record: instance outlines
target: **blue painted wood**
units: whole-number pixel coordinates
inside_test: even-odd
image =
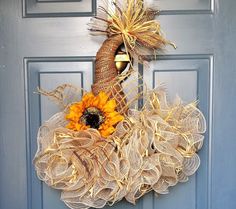
[[[235,16],[236,1],[231,0],[227,2],[221,0],[216,2],[216,9],[214,19],[214,30],[216,31],[214,34],[214,72],[213,95],[213,99],[212,103],[213,107],[212,124],[212,166],[211,164],[212,175],[210,187],[212,192],[210,204],[212,209],[228,208],[231,209],[236,208],[235,192],[236,192],[236,169],[235,162],[236,156],[235,149],[236,151],[235,130],[235,122],[236,114],[235,110],[236,102],[236,95],[235,91],[236,87],[236,71],[235,69],[236,63],[235,59],[236,55],[236,44],[235,40],[236,24],[236,14]]]
[[[213,0],[175,0],[174,2],[171,0],[146,0],[146,2],[155,7],[155,6],[159,8],[160,9],[162,13],[175,13],[181,14],[191,13],[211,13],[214,2]]]
[[[155,5],[160,5],[163,10],[159,19],[168,38],[177,44],[178,50],[168,49],[159,56],[160,61],[152,61],[149,70],[139,64],[139,71],[143,74],[146,81],[153,88],[157,82],[167,81],[172,97],[177,89],[187,101],[196,96],[200,101],[199,106],[206,116],[208,128],[204,145],[200,153],[202,163],[196,175],[190,177],[190,181],[170,189],[170,194],[157,197],[152,193],[147,194],[134,207],[125,201],[113,206],[113,208],[166,209],[219,209],[223,208],[230,209],[236,208],[236,203],[234,199],[236,180],[235,154],[236,146],[234,130],[236,114],[234,110],[236,103],[236,88],[235,53],[236,44],[234,40],[236,29],[235,0],[200,0],[166,1],[147,0]],[[29,11],[39,16],[62,16],[58,18],[22,18],[26,10],[22,13],[21,8],[26,9],[20,0],[0,0],[0,93],[1,97],[0,112],[0,209],[39,209],[66,208],[59,199],[59,193],[41,183],[36,177],[32,163],[32,158],[36,149],[36,133],[41,121],[50,116],[56,110],[45,111],[45,106],[50,104],[38,95],[33,93],[38,85],[51,81],[47,87],[51,88],[58,83],[64,83],[63,75],[75,82],[74,76],[78,75],[78,83],[80,83],[82,71],[84,87],[89,87],[92,80],[92,68],[95,54],[101,43],[102,39],[89,37],[86,24],[90,19],[85,17],[73,18],[62,18],[66,16],[80,15],[71,13],[73,8],[69,6],[60,6],[67,3],[55,2],[51,3],[40,1],[32,7],[28,7]],[[56,11],[52,7],[38,6],[57,3],[61,13],[52,14]],[[91,66],[82,68],[87,61]],[[192,79],[192,84],[183,80]],[[57,80],[52,81],[52,73]]]
[[[96,0],[68,0],[70,1],[62,0],[23,0],[23,11],[24,17],[60,17],[64,16],[69,17],[74,17],[79,16],[77,17],[90,16],[95,15],[96,9]]]

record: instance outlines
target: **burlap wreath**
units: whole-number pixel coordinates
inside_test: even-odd
[[[166,44],[171,44],[162,37],[159,24],[154,18],[155,11],[144,7],[142,0],[128,0],[121,3],[113,3],[113,11],[101,8],[99,15],[92,20],[92,32],[106,33],[108,38],[97,53],[96,60],[95,82],[92,86],[92,93],[86,93],[82,90],[68,84],[61,85],[51,92],[40,90],[41,94],[45,95],[57,102],[61,106],[61,111],[53,116],[40,127],[38,134],[38,148],[34,161],[37,174],[40,179],[53,188],[61,190],[61,198],[68,207],[75,209],[83,209],[91,207],[100,208],[107,204],[111,205],[124,198],[132,203],[149,191],[153,190],[159,194],[168,193],[168,188],[178,183],[187,181],[189,176],[195,173],[200,164],[200,160],[196,152],[201,148],[206,128],[205,118],[194,102],[185,105],[178,96],[172,104],[167,101],[166,92],[163,86],[153,90],[146,90],[145,86],[137,86],[137,78],[125,80],[136,73],[131,63],[128,71],[122,73],[117,70],[114,61],[116,53],[119,47],[124,44],[127,54],[142,63],[147,58],[143,53],[152,54],[154,50],[159,50]],[[135,104],[139,99],[143,99],[144,105],[140,110]],[[100,123],[93,127],[94,123],[89,123],[93,119]],[[72,121],[68,126],[68,120]],[[108,126],[109,132],[105,131]],[[86,106],[86,102],[91,106]]]

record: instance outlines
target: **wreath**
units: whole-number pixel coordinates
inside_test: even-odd
[[[168,188],[175,185],[179,182],[186,182],[189,176],[195,173],[201,163],[197,151],[202,147],[206,125],[205,118],[198,108],[196,102],[185,104],[178,96],[175,101],[170,103],[167,98],[164,86],[149,90],[143,85],[137,85],[137,79],[142,79],[133,66],[133,61],[144,63],[148,61],[149,55],[155,54],[167,44],[174,45],[163,37],[159,22],[153,18],[158,12],[145,7],[142,0],[127,0],[112,2],[105,8],[99,7],[98,16],[91,18],[90,29],[93,34],[106,34],[107,38],[97,53],[96,60],[95,80],[90,92],[85,92],[84,90],[68,84],[61,85],[51,92],[39,89],[40,93],[54,100],[61,107],[61,111],[52,116],[49,120],[43,123],[38,132],[38,149],[34,159],[34,164],[38,177],[48,185],[61,191],[61,198],[67,206],[73,209],[83,209],[91,207],[100,208],[107,204],[111,205],[125,198],[129,202],[135,204],[136,200],[152,190],[159,194],[168,194]],[[141,98],[145,104],[141,107],[137,103]]]

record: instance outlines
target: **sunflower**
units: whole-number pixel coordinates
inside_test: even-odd
[[[96,96],[92,93],[88,93],[83,96],[81,101],[73,104],[69,108],[68,115],[67,113],[66,118],[69,122],[66,127],[76,131],[81,130],[85,130],[89,128],[93,128],[98,130],[103,137],[107,137],[115,131],[115,125],[119,122],[125,118],[116,111],[115,112],[116,105],[116,101],[113,99],[109,99],[109,97],[105,92],[101,92]]]

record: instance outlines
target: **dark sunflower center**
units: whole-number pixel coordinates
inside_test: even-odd
[[[83,114],[81,118],[80,117],[81,122],[88,126],[90,126],[90,128],[98,129],[101,124],[103,123],[104,119],[104,117],[101,111],[98,109],[94,107],[90,107],[86,109]]]

